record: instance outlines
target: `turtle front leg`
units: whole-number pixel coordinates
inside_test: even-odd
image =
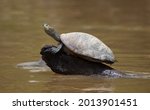
[[[49,53],[47,54],[51,53],[49,54],[54,54],[58,53],[61,49],[63,45],[64,44],[60,44],[56,47],[57,46],[50,46],[44,49],[46,50],[42,51],[45,53]]]

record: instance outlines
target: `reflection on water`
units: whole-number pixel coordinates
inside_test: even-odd
[[[56,27],[59,32],[83,31],[94,35],[98,37],[109,46],[111,47],[117,57],[118,63],[114,64],[113,67],[119,70],[128,71],[132,71],[135,73],[150,73],[150,19],[150,5],[149,0],[137,0],[136,2],[129,0],[122,1],[118,0],[86,0],[86,2],[83,0],[28,0],[21,1],[19,0],[1,0],[0,3],[0,49],[1,53],[0,54],[0,88],[1,88],[0,92],[150,92],[150,80],[141,78],[135,79],[118,79],[104,78],[91,76],[67,76],[56,74],[52,72],[36,72],[32,73],[27,70],[23,70],[15,67],[18,63],[38,60],[40,56],[39,52],[41,47],[45,44],[52,44],[56,43],[54,40],[49,38],[44,32],[41,25],[46,22]]]

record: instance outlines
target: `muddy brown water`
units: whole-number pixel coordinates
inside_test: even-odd
[[[138,0],[134,1],[128,0],[121,1],[121,0],[56,0],[23,0],[25,1],[17,0],[1,0],[0,3],[0,92],[150,92],[150,78],[119,78],[115,79],[111,78],[106,78],[94,76],[70,75],[65,76],[65,75],[56,74],[51,71],[32,72],[26,69],[16,68],[16,65],[23,62],[27,62],[39,60],[40,56],[39,52],[42,46],[46,44],[56,44],[56,42],[45,34],[42,28],[42,24],[46,22],[50,24],[56,28],[61,33],[66,32],[79,31],[86,32],[92,34],[96,36],[108,45],[114,52],[118,62],[112,65],[116,69],[137,74],[145,74],[150,75],[150,0]]]

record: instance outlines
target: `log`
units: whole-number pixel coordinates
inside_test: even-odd
[[[99,75],[113,77],[125,77],[126,75],[126,74],[111,67],[102,63],[93,62],[86,60],[83,59],[73,55],[69,55],[62,50],[64,49],[62,49],[57,53],[53,53],[51,49],[51,48],[56,46],[51,45],[45,45],[41,50],[40,54],[42,55],[42,58],[51,69],[56,73],[67,75]]]

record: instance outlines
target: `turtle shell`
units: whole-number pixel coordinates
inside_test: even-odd
[[[78,32],[73,32],[69,33],[61,34],[60,38],[63,44],[70,50],[74,53],[81,57],[91,61],[91,60],[96,62],[100,62],[113,63],[115,60],[114,54],[113,53],[109,47],[107,46],[100,40],[94,36],[86,33]]]

